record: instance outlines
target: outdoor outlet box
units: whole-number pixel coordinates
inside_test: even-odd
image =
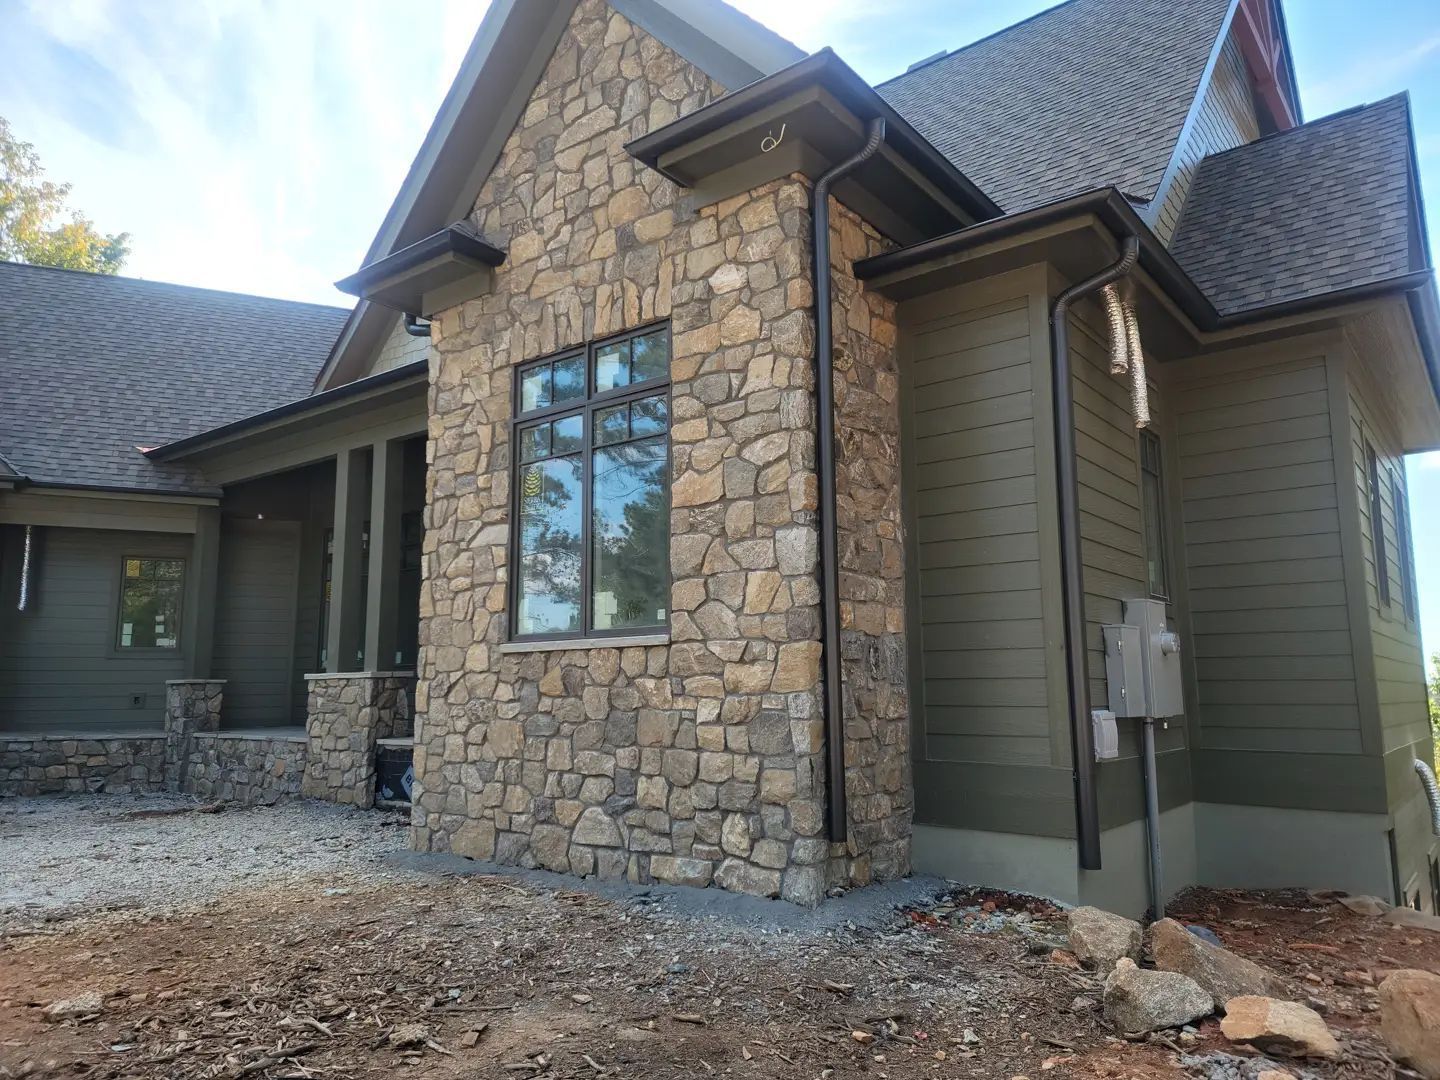
[[[1146,708],[1141,715],[1163,718],[1184,714],[1184,707],[1179,636],[1169,629],[1166,617],[1166,605],[1162,600],[1127,600],[1124,605],[1125,624],[1138,628]]]
[[[1115,714],[1108,710],[1096,709],[1091,712],[1092,721],[1094,752],[1097,761],[1111,760],[1119,757],[1118,730]]]
[[[1110,624],[1102,627],[1105,647],[1105,662],[1110,714],[1114,717],[1142,717],[1147,715],[1147,701],[1143,668],[1141,630],[1138,626]]]

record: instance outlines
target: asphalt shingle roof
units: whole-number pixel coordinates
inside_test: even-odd
[[[169,284],[0,262],[0,454],[20,473],[35,482],[164,491],[204,491],[208,487],[191,466],[150,462],[137,448],[167,443],[309,395],[315,376],[345,321],[347,310]]]
[[[1223,315],[1386,279],[1421,269],[1412,242],[1411,148],[1408,97],[1400,95],[1342,112],[1204,159],[1193,182],[1170,252]]]
[[[1148,201],[1156,193],[1218,37],[1230,0],[1072,0],[877,87],[877,91],[951,161],[1009,214],[1097,187],[1112,186],[1135,198]]]

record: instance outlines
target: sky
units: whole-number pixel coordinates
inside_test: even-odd
[[[356,270],[440,103],[487,5],[480,0],[0,0],[0,110],[18,137],[34,144],[52,178],[72,183],[72,202],[107,232],[131,232],[133,252],[124,272],[133,276],[349,306],[330,283]],[[1353,0],[1289,0],[1285,7],[1304,112],[1309,120],[1406,89],[1411,94],[1430,233],[1440,243],[1440,8],[1431,0],[1387,0],[1358,7]],[[830,45],[868,80],[881,81],[941,49],[955,49],[1047,7],[1048,0],[734,0],[737,6],[808,51]],[[1426,655],[1440,651],[1440,452],[1411,458],[1408,473]]]

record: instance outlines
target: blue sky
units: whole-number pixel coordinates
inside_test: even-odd
[[[417,148],[486,6],[480,0],[0,0],[0,41],[11,43],[0,71],[0,110],[20,137],[35,144],[52,175],[74,184],[73,201],[104,229],[134,234],[127,274],[326,303],[348,303],[330,284],[356,268]],[[1408,89],[1412,97],[1431,236],[1440,240],[1440,12],[1433,0],[1395,0],[1359,6],[1352,0],[1291,0],[1285,5],[1305,114],[1309,119]],[[829,44],[868,79],[878,81],[941,49],[954,49],[1052,5],[1043,0],[737,0],[736,5],[810,51]],[[1440,651],[1440,452],[1411,459],[1409,477],[1427,652]]]

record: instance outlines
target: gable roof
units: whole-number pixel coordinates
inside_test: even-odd
[[[363,266],[375,262],[469,214],[477,195],[544,71],[578,0],[492,0],[451,86],[395,198],[367,252]],[[804,57],[805,52],[720,0],[610,0],[610,6],[731,90]],[[362,374],[358,361],[382,342],[399,319],[395,312],[362,301],[358,304],[313,382],[315,390],[330,388]]]
[[[1401,276],[1425,268],[1426,256],[1407,95],[1401,95],[1342,112],[1204,159],[1196,174],[1172,244],[1173,254],[1222,315]]]
[[[1009,213],[1096,188],[1114,186],[1135,200],[1148,201],[1156,194],[1200,84],[1231,15],[1232,0],[1072,0],[881,84],[876,89],[932,143]]]
[[[344,309],[127,278],[0,262],[0,386],[5,390],[0,413],[0,453],[15,472],[37,485],[190,493],[210,490],[192,467],[151,463],[138,448],[169,442],[306,395],[317,370],[349,313]]]

